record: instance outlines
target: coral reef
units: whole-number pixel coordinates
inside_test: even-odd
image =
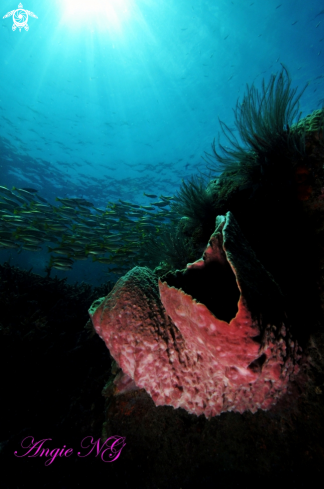
[[[202,259],[188,266],[185,272],[178,272],[175,277],[168,273],[159,283],[159,289],[153,274],[149,269],[136,267],[118,282],[105,299],[95,302],[89,311],[94,327],[107,346],[111,354],[123,372],[114,383],[119,392],[126,392],[134,387],[143,388],[149,393],[156,405],[171,405],[176,408],[181,407],[196,415],[204,414],[208,418],[227,411],[243,412],[247,410],[268,409],[286,392],[290,376],[298,371],[296,364],[299,356],[297,343],[290,338],[284,321],[283,299],[278,286],[258,261],[232,215],[228,213],[226,217],[218,218],[216,231],[211,237]],[[206,280],[206,270],[211,276],[211,299],[216,304],[224,301],[235,305],[237,295],[231,295],[236,278],[239,299],[231,318],[221,319],[207,309],[202,296],[199,303],[185,292],[187,284],[191,288],[192,278],[198,289]],[[222,309],[221,316],[230,312]],[[173,287],[175,281],[182,289]],[[227,274],[230,278],[222,285]]]

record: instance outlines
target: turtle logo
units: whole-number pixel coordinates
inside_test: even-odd
[[[13,16],[13,23],[12,30],[15,31],[18,27],[20,32],[23,27],[27,32],[29,29],[29,27],[27,23],[28,21],[28,15],[37,19],[39,18],[32,12],[24,9],[23,10],[23,6],[20,2],[17,10],[13,10],[9,12],[5,15],[4,14],[3,19],[8,17]]]

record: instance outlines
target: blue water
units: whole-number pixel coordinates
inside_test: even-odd
[[[177,192],[182,180],[200,172],[207,172],[203,157],[220,130],[218,118],[233,128],[233,112],[237,99],[243,96],[247,83],[261,87],[262,79],[280,71],[282,63],[288,68],[294,88],[308,86],[301,99],[300,108],[304,116],[323,105],[324,45],[324,7],[322,1],[286,0],[216,0],[65,0],[59,1],[23,0],[23,9],[33,12],[38,18],[28,15],[29,30],[12,30],[13,16],[1,19],[6,13],[18,8],[18,0],[0,0],[0,186],[34,187],[40,196],[54,204],[56,197],[82,197],[103,208],[108,201],[126,200],[138,204],[149,204],[143,192],[171,195]],[[0,263],[11,256],[11,263],[39,272],[44,268],[48,254],[0,250]],[[105,280],[100,265],[89,262],[76,263],[73,273],[57,271],[57,276],[68,276],[70,280],[84,280],[95,283]]]

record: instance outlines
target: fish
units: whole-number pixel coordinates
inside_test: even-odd
[[[7,188],[2,186],[0,186],[0,194],[9,195],[7,196],[12,196],[12,192]]]
[[[55,253],[64,255],[67,254],[73,253],[73,249],[71,247],[66,246],[64,247],[53,248],[49,247],[48,248],[49,253]]]
[[[47,238],[47,234],[40,231],[38,232],[28,229],[18,229],[15,233],[14,235],[16,239],[26,238],[30,237],[31,238],[42,240],[40,239],[45,239]]]
[[[112,262],[112,258],[108,258],[102,257],[93,256],[92,260],[95,261],[96,261],[103,264],[111,264]]]
[[[95,221],[91,219],[86,219],[88,220],[82,219],[80,221],[85,224],[91,227],[96,227],[98,223]]]
[[[143,210],[140,210],[136,211],[130,211],[128,214],[128,216],[133,217],[133,216],[136,217],[142,217],[143,213],[145,213],[145,211]]]
[[[159,198],[163,200],[168,200],[168,201],[170,200],[174,200],[174,196],[166,196],[160,195],[160,196]]]
[[[148,221],[138,221],[136,224],[137,226],[142,227],[152,227],[156,226],[156,223]]]
[[[21,236],[20,240],[27,242],[27,244],[31,244],[36,245],[40,243],[42,241],[39,239],[34,237],[26,236]]]
[[[157,195],[153,194],[148,194],[144,192],[143,195],[147,197],[155,199],[156,197],[157,199]]]
[[[65,265],[55,264],[55,263],[50,267],[53,268],[64,271],[72,270],[74,268],[70,265]]]
[[[19,195],[20,196],[30,201],[34,199],[34,195],[31,193],[23,189],[18,189],[20,188],[13,187],[12,190],[13,192],[17,192]]]
[[[83,260],[87,260],[88,256],[88,254],[77,253],[73,255],[72,255],[74,260],[79,260],[79,261]]]
[[[105,236],[105,240],[109,243],[110,242],[120,241],[122,239],[122,235],[118,234],[110,234],[112,235]]]
[[[32,208],[34,208],[45,211],[52,212],[54,209],[54,207],[47,203],[46,204],[42,203],[34,202],[32,203],[31,204]]]
[[[71,199],[59,198],[57,196],[55,200],[61,202],[62,204],[67,206],[78,207],[78,203],[74,201],[76,200]]]
[[[3,214],[2,213],[1,218],[7,220],[18,221],[23,220],[21,216],[17,216],[8,214]]]
[[[84,199],[70,199],[75,202],[80,206],[89,207],[94,207],[94,204]]]
[[[30,193],[37,193],[38,191],[38,190],[31,188],[23,188],[20,190],[24,190]]]
[[[124,274],[127,272],[127,269],[120,267],[116,267],[118,268],[108,269],[108,273],[112,273],[117,274],[119,275]]]
[[[106,250],[100,249],[102,250],[92,250],[86,249],[86,252],[90,255],[101,255],[106,252],[104,251]]]
[[[317,14],[316,15],[314,18],[318,17],[319,16],[324,14],[324,10],[322,10]]]
[[[64,202],[68,205],[78,206],[89,207],[94,207],[94,204],[82,198],[70,198],[62,199],[58,198],[59,201]]]
[[[18,215],[19,213],[25,215],[30,216],[34,216],[41,215],[42,213],[42,212],[35,209],[25,209],[27,210],[22,210],[20,211],[16,210],[15,213],[16,214]]]
[[[64,205],[56,208],[53,208],[53,211],[59,213],[65,213],[63,212],[72,213],[74,215],[76,214],[77,210],[76,208]]]
[[[52,257],[51,255],[50,264],[55,264],[63,266],[67,265],[71,265],[75,262],[70,258],[64,257]]]
[[[160,207],[164,207],[170,204],[168,203],[170,202],[160,201],[158,202],[153,202],[152,205],[155,206]]]
[[[11,248],[16,249],[20,248],[20,245],[19,245],[14,242],[10,240],[1,239],[0,242],[0,248]]]
[[[47,201],[43,198],[38,195],[34,196],[39,200],[44,203],[47,203]]]
[[[63,225],[59,225],[51,224],[46,226],[48,227],[47,228],[52,231],[57,232],[63,231],[67,230],[67,226]]]
[[[123,205],[132,207],[137,208],[141,207],[140,206],[136,204],[134,204],[127,202],[123,201],[120,199],[119,198],[119,203],[120,201]]]
[[[146,210],[154,210],[156,209],[152,206],[142,206],[140,207]]]
[[[23,199],[13,194],[10,195],[12,196],[1,196],[2,201],[8,202],[12,203],[16,205],[18,204],[26,205],[26,201]]]
[[[34,251],[32,252],[42,251],[42,248],[39,246],[34,245],[26,243],[24,244],[23,244],[21,248],[27,251]]]
[[[69,246],[73,251],[73,252],[78,253],[82,252],[84,249],[84,244],[83,245],[79,244],[81,245],[78,245],[73,244]],[[86,244],[88,243],[85,243],[85,245]]]

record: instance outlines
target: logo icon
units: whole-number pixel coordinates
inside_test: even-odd
[[[13,23],[12,30],[15,31],[18,27],[20,32],[23,27],[27,32],[29,29],[29,27],[27,23],[28,21],[28,15],[37,19],[39,18],[32,12],[24,9],[23,10],[23,5],[19,2],[18,9],[10,11],[5,16],[4,14],[3,19],[8,17],[13,16]]]

